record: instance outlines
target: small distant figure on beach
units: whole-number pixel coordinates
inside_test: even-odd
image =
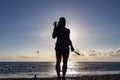
[[[56,68],[57,76],[57,80],[61,80],[60,74],[61,66],[60,68],[61,59],[63,59],[62,74],[62,80],[65,80],[65,76],[67,71],[67,64],[69,56],[69,49],[71,48],[71,51],[74,51],[74,48],[70,39],[70,29],[69,29],[65,27],[66,23],[66,19],[63,17],[62,16],[59,20],[59,22],[54,22],[53,26],[54,24],[54,27],[52,37],[53,39],[57,38],[56,45],[55,44],[56,58]],[[70,45],[70,48],[69,47]]]

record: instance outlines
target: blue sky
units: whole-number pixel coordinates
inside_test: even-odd
[[[54,21],[58,21],[61,16],[65,17],[67,21],[67,23],[66,27],[70,28],[71,30],[71,38],[73,42],[73,44],[76,49],[80,49],[84,53],[92,49],[104,51],[102,50],[108,50],[108,54],[109,54],[109,50],[113,50],[114,54],[117,54],[115,53],[120,47],[120,30],[119,32],[120,26],[120,1],[118,0],[0,0],[0,56],[1,54],[0,61],[19,60],[17,61],[22,60],[20,56],[24,56],[34,61],[32,56],[41,56],[41,53],[45,55],[43,56],[54,55],[54,47],[55,41],[51,37],[53,27],[53,23]],[[38,50],[40,51],[40,55],[36,54],[37,49]],[[88,57],[89,60],[92,57]],[[41,60],[41,57],[40,59],[37,60]],[[17,57],[16,59],[14,58]]]

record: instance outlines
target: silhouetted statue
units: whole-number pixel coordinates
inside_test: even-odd
[[[58,23],[56,22],[54,22],[54,27],[52,36],[54,40],[56,37],[57,39],[55,48],[56,52],[56,58],[57,62],[56,60],[56,65],[57,79],[60,80],[61,79],[60,76],[60,71],[61,67],[60,69],[61,58],[63,58],[63,63],[62,70],[63,74],[61,75],[63,75],[62,80],[65,80],[65,77],[67,69],[67,65],[69,54],[69,45],[71,49],[71,51],[74,51],[74,49],[72,45],[72,43],[70,39],[70,30],[69,29],[65,27],[66,23],[66,21],[64,17],[62,17],[60,18]]]

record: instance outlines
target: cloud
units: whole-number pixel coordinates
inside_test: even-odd
[[[120,54],[120,48],[116,50],[116,54]]]
[[[89,56],[97,56],[96,51],[94,50],[89,50],[88,53]]]
[[[115,53],[116,56],[120,56],[120,48],[116,50]]]
[[[24,59],[28,59],[28,57],[26,56],[21,56],[18,58]]]
[[[116,49],[109,49],[105,50],[101,49],[102,50],[94,49],[90,49],[84,52],[80,52],[82,55],[83,56],[96,57],[110,57],[108,56],[113,57],[120,57],[120,48]]]
[[[52,54],[38,54],[34,55],[22,55],[18,57],[19,60],[24,61],[55,61],[55,56]]]
[[[16,59],[12,56],[0,56],[0,61],[11,61],[9,60],[13,61]]]
[[[92,57],[120,57],[120,48],[116,49],[105,49],[107,50],[101,49],[91,49],[84,51],[76,51],[80,53],[80,57],[87,57],[85,56]],[[77,55],[73,53],[72,56],[74,57],[78,56]]]
[[[91,56],[101,56],[102,53],[100,53],[102,52],[94,49],[90,49],[92,50],[88,50],[88,55]]]

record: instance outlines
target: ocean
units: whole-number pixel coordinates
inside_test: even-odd
[[[37,77],[56,77],[55,67],[55,63],[53,62],[0,62],[0,78],[32,78],[36,73]],[[112,74],[116,74],[120,73],[120,62],[69,62],[68,65],[67,75],[65,76],[70,77],[79,77],[85,75],[97,75]]]

